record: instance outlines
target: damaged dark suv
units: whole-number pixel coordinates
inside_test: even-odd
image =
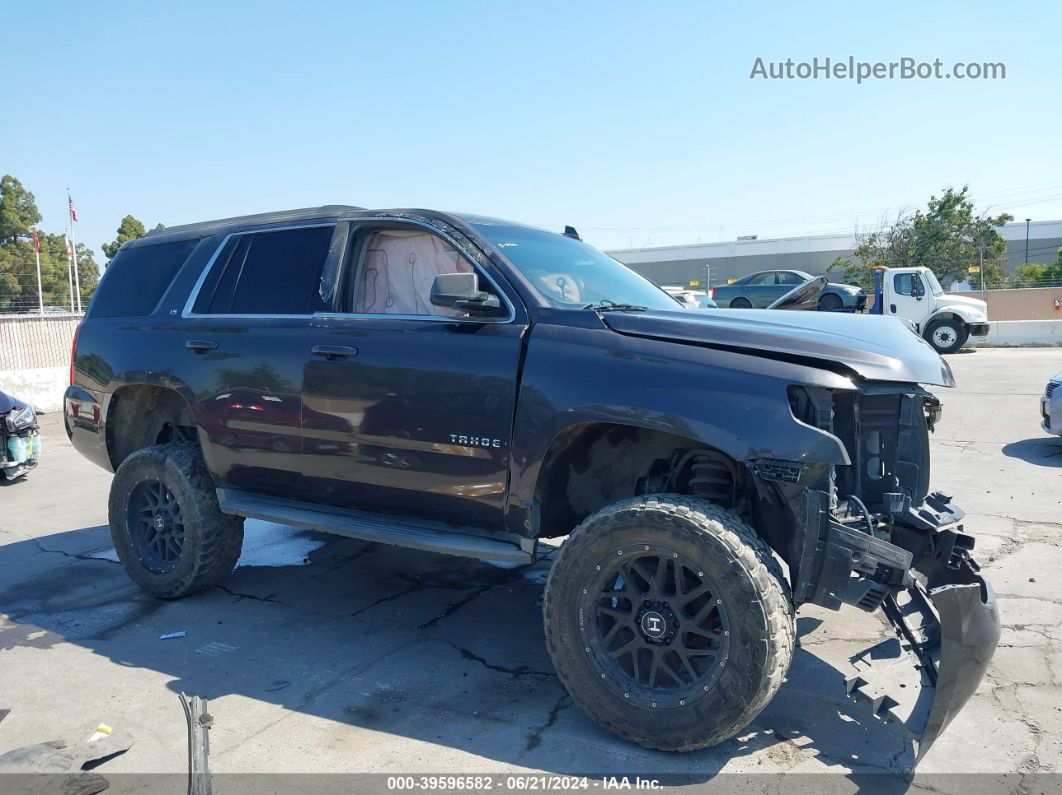
[[[953,386],[949,365],[895,318],[758,310],[686,312],[670,295],[578,238],[488,218],[428,211],[329,206],[169,228],[125,244],[108,268],[76,339],[65,411],[67,432],[81,453],[114,473],[108,509],[115,548],[130,577],[155,597],[176,598],[218,583],[232,570],[240,554],[244,516],[441,553],[530,564],[544,539],[560,539],[544,596],[545,638],[557,672],[574,699],[602,726],[645,747],[689,751],[734,737],[769,702],[785,678],[794,649],[794,611],[804,603],[882,611],[898,632],[847,680],[848,691],[881,718],[902,720],[922,737],[922,753],[976,690],[999,638],[999,620],[991,587],[979,576],[961,511],[930,485],[929,438],[941,406],[925,385]]]

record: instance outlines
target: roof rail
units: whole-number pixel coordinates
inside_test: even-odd
[[[331,204],[317,207],[293,209],[225,218],[172,226],[149,230],[145,236],[149,236],[209,229],[215,227],[278,222],[304,220],[324,216],[337,216],[347,212],[364,210],[364,207],[338,204]]]

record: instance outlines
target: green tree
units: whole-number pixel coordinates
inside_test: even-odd
[[[31,227],[38,223],[41,219],[33,194],[26,190],[18,179],[10,175],[4,175],[0,180],[0,312],[14,312],[31,311],[37,307],[37,289]]]
[[[40,222],[41,215],[37,208],[33,194],[26,190],[18,179],[10,175],[5,175],[0,180],[0,246],[6,245],[31,238],[31,228]]]
[[[861,262],[857,262],[847,257],[838,257],[826,268],[826,274],[832,278],[839,278],[843,283],[859,285],[864,291],[869,293],[873,287],[872,270]]]
[[[957,191],[949,187],[939,196],[931,196],[926,209],[900,213],[892,223],[881,223],[877,229],[858,232],[854,260],[846,258],[836,267],[852,281],[867,285],[871,282],[870,266],[904,267],[923,266],[930,268],[942,283],[969,278],[968,269],[982,262],[986,287],[1001,287],[1005,280],[1006,244],[998,229],[1014,218],[1006,212],[995,216],[977,214],[968,193],[968,185]]]
[[[1016,268],[1014,278],[1015,286],[1051,286],[1062,281],[1062,248],[1058,248],[1056,260],[1053,264],[1039,263],[1030,263]]]
[[[122,220],[117,230],[117,237],[112,243],[104,243],[101,247],[108,260],[112,259],[118,251],[123,243],[141,238],[146,234],[146,230],[142,222],[131,215],[127,215]]]

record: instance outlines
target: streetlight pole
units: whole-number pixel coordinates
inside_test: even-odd
[[[1025,252],[1025,265],[1029,265],[1029,236],[1030,218],[1026,218],[1026,229]]]

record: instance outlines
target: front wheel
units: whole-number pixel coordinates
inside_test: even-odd
[[[112,481],[109,502],[109,516],[112,538],[119,559],[129,575],[145,592],[160,598],[178,598],[218,584],[232,571],[240,555],[243,539],[243,518],[225,515],[219,508],[214,486],[197,445],[172,443],[141,449],[130,455],[118,468]]]
[[[822,296],[819,300],[818,305],[819,310],[824,311],[839,311],[843,306],[843,302],[840,296],[831,293]]]
[[[966,327],[959,321],[948,319],[934,321],[926,328],[925,335],[926,339],[938,353],[942,354],[955,352],[964,344],[967,338]]]
[[[704,500],[675,495],[660,495],[627,500],[608,506],[586,519],[561,547],[546,585],[544,613],[546,644],[560,679],[574,699],[590,717],[611,732],[648,748],[687,751],[714,745],[733,737],[764,708],[779,688],[788,669],[794,648],[793,608],[787,584],[767,545],[734,514]]]

